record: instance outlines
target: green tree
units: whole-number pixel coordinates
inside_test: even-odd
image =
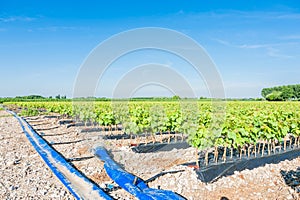
[[[282,101],[283,100],[282,96],[282,92],[278,91],[273,91],[273,92],[267,95],[266,98],[268,101]]]
[[[171,98],[174,100],[180,100],[181,98],[177,95],[176,95]]]
[[[273,101],[283,101],[296,99],[299,100],[300,98],[300,84],[296,84],[298,85],[292,85],[280,86],[268,88],[263,88],[261,92],[261,94],[266,100]]]
[[[294,97],[292,96],[294,96],[292,87],[286,86],[282,86],[281,91],[281,96],[283,100],[288,100],[292,98]]]

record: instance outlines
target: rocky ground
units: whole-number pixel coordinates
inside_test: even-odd
[[[66,158],[71,160],[75,167],[99,185],[104,188],[110,185],[114,185],[103,169],[103,162],[93,156],[90,149],[98,145],[104,145],[116,161],[126,170],[146,180],[162,172],[167,172],[149,183],[150,187],[170,190],[174,191],[188,199],[289,199],[299,199],[298,193],[285,183],[283,176],[281,172],[286,172],[285,177],[290,178],[290,182],[294,181],[299,181],[300,173],[297,169],[300,165],[300,158],[289,161],[284,161],[277,164],[271,164],[251,170],[245,170],[241,172],[236,172],[233,176],[224,177],[213,183],[209,184],[205,184],[198,180],[196,174],[192,168],[180,165],[183,163],[193,161],[195,153],[193,148],[174,150],[167,152],[145,153],[140,154],[132,152],[128,146],[123,145],[118,141],[113,140],[105,141],[98,137],[100,133],[82,133],[80,130],[84,127],[76,126],[67,128],[65,124],[59,125],[60,118],[55,117],[46,117],[42,116],[26,118],[27,120],[38,132],[45,139],[58,151]],[[17,120],[4,111],[0,111],[0,178],[0,199],[74,199],[69,193],[50,171],[39,156],[31,146],[21,129]],[[133,199],[135,198],[120,189],[109,193],[116,199]]]
[[[4,111],[0,111],[0,178],[0,199],[74,199],[73,197],[63,186],[47,167],[31,145],[22,131],[17,120],[6,112]]]

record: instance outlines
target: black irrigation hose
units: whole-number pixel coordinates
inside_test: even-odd
[[[162,143],[146,144],[137,146],[132,148],[132,152],[133,151],[136,153],[149,153],[161,151],[170,151],[173,149],[185,149],[190,147],[190,145],[186,142],[174,142],[170,143]]]
[[[258,167],[263,166],[266,164],[271,164],[271,163],[275,164],[285,160],[291,160],[296,158],[300,156],[300,148],[292,149],[290,148],[285,151],[281,151],[275,154],[261,156],[253,157],[242,157],[242,159],[237,158],[224,162],[213,163],[207,166],[200,165],[200,168],[195,170],[200,180],[206,183],[215,181],[221,177],[226,176],[232,175],[236,171],[241,171],[247,169],[251,170]],[[190,163],[188,164],[184,164],[187,165],[192,164]]]

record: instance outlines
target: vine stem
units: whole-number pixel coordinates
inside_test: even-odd
[[[239,149],[240,153],[239,151],[240,155],[240,160],[242,157],[242,149],[240,147]]]
[[[270,141],[271,140],[267,141],[268,154],[269,156],[271,151],[270,148]]]
[[[156,141],[156,136],[155,138],[154,134],[151,134],[152,138],[152,143],[153,145]]]
[[[206,151],[205,154],[205,163],[207,167],[208,164],[208,151]]]
[[[261,152],[261,156],[263,157],[264,156],[264,152],[266,141],[264,140],[263,146]]]
[[[226,155],[227,147],[226,144],[224,148],[223,158],[224,164],[226,161]]]
[[[140,143],[140,138],[138,134],[137,136],[137,145],[141,144]]]
[[[219,147],[215,146],[215,153],[214,151],[215,160],[216,164],[218,161],[218,148]]]
[[[250,157],[250,153],[251,147],[250,145],[248,148],[248,159]]]
[[[169,130],[168,132],[168,136],[169,136],[168,140],[168,144],[169,144],[171,139],[171,134]]]
[[[162,131],[160,131],[160,143],[164,142],[161,140],[163,140],[162,137]]]
[[[146,132],[145,139],[145,143],[147,146],[148,142],[148,136]]]
[[[132,144],[132,134],[130,134],[129,144]]]
[[[257,154],[260,154],[260,151],[261,143],[260,141],[258,148]]]

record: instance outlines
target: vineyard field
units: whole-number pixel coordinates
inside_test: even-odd
[[[213,123],[213,104],[210,102],[193,102],[188,102],[97,102],[93,103],[89,102],[8,102],[4,104],[9,107],[16,106],[23,108],[21,114],[28,115],[36,115],[42,112],[53,112],[67,117],[71,117],[78,121],[99,126],[114,127],[121,124],[125,133],[132,134],[150,134],[166,132],[179,133],[188,138],[188,142],[193,146],[201,150],[206,150],[213,147],[223,147],[231,149],[237,149],[242,152],[258,143],[266,144],[271,144],[270,151],[283,141],[285,150],[286,146],[286,141],[287,136],[294,136],[294,145],[299,145],[300,139],[300,102],[294,102],[227,102],[223,117],[217,126],[221,127],[220,131],[214,129],[215,123]]]

